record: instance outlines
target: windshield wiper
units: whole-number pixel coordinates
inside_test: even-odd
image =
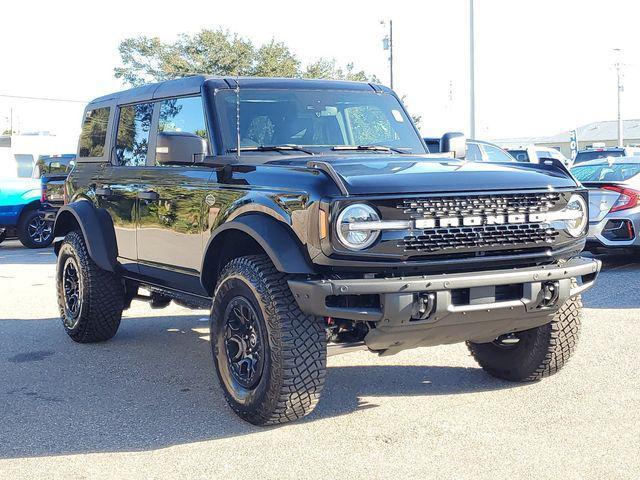
[[[284,144],[282,145],[268,145],[250,146],[246,146],[240,147],[240,151],[258,151],[262,152],[275,151],[298,151],[303,152],[309,155],[315,155],[315,152],[294,144]],[[231,148],[226,151],[231,152],[236,152],[239,150],[236,148]]]
[[[356,146],[352,145],[338,145],[333,147],[332,146],[332,150],[339,151],[350,151],[354,150],[359,151],[371,151],[394,152],[398,153],[405,154],[411,153],[409,149],[395,148],[386,146],[376,145],[360,145]]]

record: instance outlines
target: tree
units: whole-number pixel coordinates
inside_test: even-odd
[[[155,37],[142,36],[123,40],[118,47],[122,65],[114,69],[115,76],[131,86],[199,74],[206,74],[224,76],[251,76],[331,79],[357,81],[380,82],[377,77],[355,67],[353,63],[349,63],[343,67],[337,64],[336,59],[320,58],[306,65],[302,63],[286,44],[273,39],[257,48],[250,40],[241,37],[237,34],[224,29],[210,30],[205,29],[193,35],[181,34],[175,41],[166,43]],[[420,116],[412,116],[416,124],[420,123]]]
[[[339,66],[334,59],[321,58],[305,66],[285,44],[274,40],[257,47],[249,40],[227,30],[203,30],[193,35],[181,34],[176,41],[166,43],[155,37],[151,38],[143,36],[122,40],[119,49],[122,65],[114,69],[115,77],[121,79],[130,86],[137,86],[146,83],[204,73],[223,76],[264,76],[294,78],[321,78],[379,82],[376,77],[354,67],[351,63],[343,67]]]

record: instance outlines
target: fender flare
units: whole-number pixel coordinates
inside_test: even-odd
[[[207,272],[206,266],[210,259],[210,255],[216,256],[217,245],[224,237],[224,233],[234,230],[242,232],[252,238],[264,251],[269,257],[279,272],[291,274],[314,274],[313,268],[304,247],[291,228],[286,224],[268,215],[259,213],[247,213],[219,226],[212,234],[206,246],[201,269],[201,281],[203,286],[207,284],[213,272]]]
[[[76,223],[80,228],[81,232],[84,236],[89,256],[101,269],[113,272],[117,271],[118,265],[117,259],[118,253],[114,227],[111,217],[107,211],[103,209],[96,208],[88,201],[76,201],[62,207],[57,213],[53,231],[54,239],[54,249],[57,255],[59,250],[62,238],[74,228]]]

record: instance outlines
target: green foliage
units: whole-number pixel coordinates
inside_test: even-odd
[[[147,83],[198,74],[205,74],[225,76],[254,76],[300,78],[317,78],[380,82],[376,77],[354,67],[351,63],[343,67],[339,66],[334,59],[321,58],[305,67],[286,44],[274,40],[257,47],[249,40],[227,30],[203,30],[193,35],[181,34],[176,41],[166,43],[155,37],[151,38],[143,36],[123,40],[119,47],[121,65],[114,69],[115,76],[130,86],[136,86]]]

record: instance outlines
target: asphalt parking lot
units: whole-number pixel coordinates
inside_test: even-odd
[[[173,305],[161,311],[136,302],[127,312],[116,338],[104,344],[82,345],[73,343],[59,326],[54,288],[55,258],[50,250],[26,250],[11,240],[0,245],[0,478],[123,478],[133,475],[145,478],[475,478],[639,478],[640,464],[640,259],[627,255],[605,258],[605,269],[597,286],[585,295],[586,316],[578,352],[563,372],[538,384],[516,385],[494,379],[481,372],[462,345],[425,348],[381,359],[364,351],[331,358],[325,394],[317,410],[303,421],[275,428],[258,428],[242,422],[226,406],[212,369],[205,311],[190,311]]]

